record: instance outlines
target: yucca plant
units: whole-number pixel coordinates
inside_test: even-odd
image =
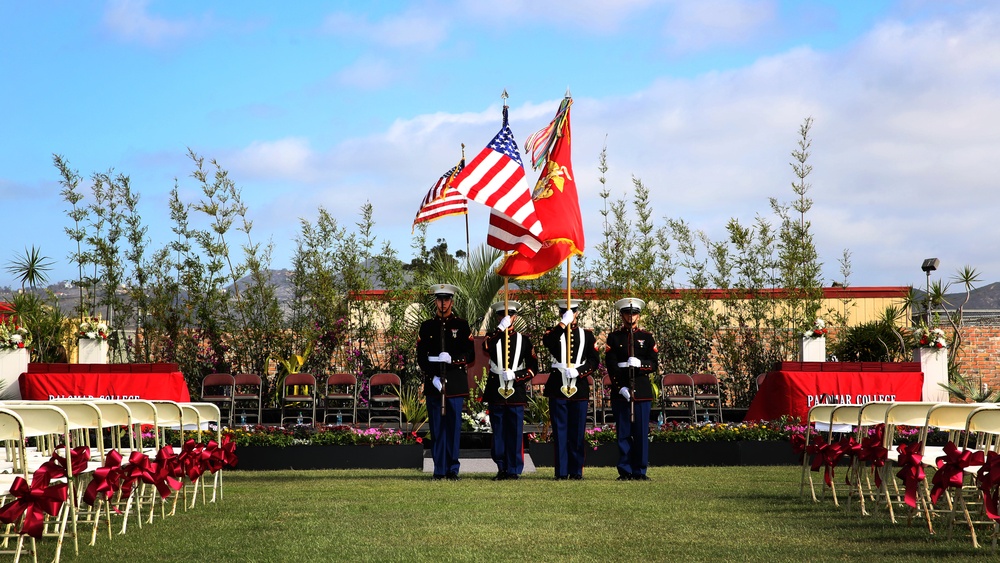
[[[400,388],[395,388],[400,400],[400,408],[409,426],[410,432],[417,432],[426,422],[428,417],[426,401],[419,391],[420,384],[415,382],[410,384],[405,384]]]

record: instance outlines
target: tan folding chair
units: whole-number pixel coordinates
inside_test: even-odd
[[[971,466],[964,469],[966,480],[970,481],[971,485],[961,487],[956,490],[955,499],[957,506],[956,513],[961,512],[968,528],[972,545],[976,548],[980,547],[976,526],[984,526],[988,528],[993,550],[996,550],[998,537],[1000,533],[1000,525],[986,515],[983,503],[983,494],[979,489],[976,476],[983,466]],[[1000,452],[1000,408],[991,407],[978,408],[969,414],[966,427],[964,450],[981,451],[985,459],[990,452]],[[953,520],[949,526],[948,539],[952,538]]]
[[[369,390],[368,401],[369,413],[368,422],[370,427],[373,421],[395,421],[402,427],[402,414],[400,406],[399,390],[401,386],[401,380],[398,375],[391,373],[379,373],[372,376],[369,382]]]
[[[210,403],[198,402],[200,403],[180,403],[184,416],[184,429],[189,430],[195,429],[196,433],[196,441],[203,444],[208,444],[209,440],[214,440],[221,448],[223,433],[222,435],[221,415],[217,405]],[[205,474],[189,487],[194,490],[191,502],[192,509],[197,501],[198,482],[201,486],[203,505],[207,502],[216,502],[216,498],[222,499],[222,470],[220,469],[208,478]],[[212,488],[212,495],[210,501],[207,496],[207,488]],[[213,422],[217,423],[214,434],[209,426]]]
[[[826,443],[831,444],[838,440],[839,434],[841,443],[841,456],[849,459],[847,471],[853,466],[854,456],[850,446],[857,443],[855,430],[862,409],[861,405],[842,405],[837,405],[831,412],[829,422],[821,424],[827,428]],[[836,487],[836,479],[831,479],[830,487],[834,505],[839,507],[839,502]],[[822,426],[817,420],[817,427]],[[848,472],[848,481],[851,476]],[[834,469],[831,468],[831,475]]]
[[[76,480],[73,473],[69,450],[70,438],[70,424],[65,412],[54,406],[46,404],[17,404],[5,403],[6,409],[15,413],[21,418],[25,438],[35,438],[39,445],[36,456],[27,455],[21,460],[26,466],[27,474],[32,474],[57,451],[57,446],[64,446],[62,453],[66,459],[67,501],[63,503],[55,517],[46,515],[43,536],[56,537],[56,548],[54,561],[59,562],[66,533],[71,533],[73,538],[75,553],[79,554],[79,545],[77,533],[77,513],[74,500],[76,496]],[[67,524],[72,524],[72,532],[67,532]]]
[[[27,468],[24,423],[20,416],[15,412],[5,408],[0,408],[0,439],[5,445],[5,457],[3,462],[0,466],[3,472],[0,476],[0,506],[15,499],[10,490],[15,481],[19,477],[27,481],[30,477]],[[15,522],[11,525],[0,525],[0,537],[3,541],[0,545],[0,554],[13,555],[16,562],[22,555],[30,555],[33,560],[37,560],[37,545],[34,537],[28,536],[27,546],[25,542],[25,535],[19,533],[19,522]],[[9,549],[10,540],[17,538],[13,549]]]
[[[324,410],[323,423],[327,424],[331,414],[335,415],[338,424],[343,424],[344,415],[349,415],[351,424],[357,425],[357,416],[358,388],[356,375],[346,373],[335,373],[328,377],[326,383],[326,392],[324,396]]]
[[[866,504],[866,498],[874,502],[879,492],[874,484],[875,476],[875,471],[879,471],[878,478],[881,479],[881,469],[877,466],[878,460],[870,459],[876,449],[884,446],[884,434],[880,437],[877,433],[877,429],[884,431],[885,415],[892,402],[870,402],[862,405],[858,414],[856,440],[862,447],[862,454],[852,460],[852,467],[849,471],[854,477],[855,482],[849,491],[848,500],[848,507],[855,495],[858,499],[861,515],[868,515]],[[867,467],[865,461],[871,462]],[[865,452],[865,448],[873,451]],[[869,459],[861,457],[866,455]]]
[[[817,420],[828,424],[832,416],[833,412],[839,405],[833,404],[821,404],[812,406],[809,410],[805,421],[805,439],[800,481],[800,498],[802,497],[807,482],[811,492],[812,501],[816,502],[820,502],[816,495],[812,475],[812,460],[808,453],[811,445],[815,447],[818,442],[813,438],[811,430],[815,428]],[[813,457],[821,455],[818,451]]]
[[[888,451],[888,460],[883,468],[882,487],[886,505],[889,511],[891,521],[896,524],[895,507],[909,506],[908,522],[909,524],[919,508],[927,512],[926,499],[918,493],[915,502],[919,507],[911,507],[905,501],[905,494],[901,496],[896,476],[896,470],[900,462],[900,455],[897,447],[906,443],[908,448],[921,449],[922,445],[919,439],[919,434],[910,441],[904,441],[897,444],[895,438],[899,427],[906,426],[921,430],[926,428],[927,417],[932,408],[941,403],[929,402],[896,402],[886,410],[885,429],[885,446]],[[909,460],[903,459],[904,466],[909,467]],[[907,484],[904,479],[904,492]],[[893,492],[888,491],[891,485]],[[921,485],[917,484],[918,490]]]
[[[960,448],[968,442],[965,436],[970,415],[977,410],[1000,408],[999,404],[966,403],[942,403],[932,407],[928,413],[926,423],[920,434],[923,455],[922,464],[933,473],[938,470],[937,461],[938,457],[946,457],[945,447],[928,445],[928,438],[934,430],[948,432],[947,441]],[[925,513],[929,533],[935,534],[931,519],[935,516],[946,516],[950,522],[954,522],[956,506],[950,491],[946,487],[941,495],[945,501],[945,506],[939,509],[933,502],[929,480],[925,479],[921,485],[921,492],[924,497],[927,508]]]

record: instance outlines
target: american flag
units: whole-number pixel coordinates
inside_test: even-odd
[[[487,245],[502,251],[515,251],[527,257],[533,257],[541,248],[543,243],[535,236],[518,223],[513,221],[505,215],[496,211],[492,210],[489,222],[489,229],[487,235]]]
[[[431,188],[423,200],[420,208],[413,223],[414,226],[421,222],[429,222],[445,216],[467,214],[468,207],[466,197],[457,191],[453,185],[454,178],[464,168],[465,164],[464,158],[462,161],[443,175]]]
[[[492,140],[453,181],[455,188],[470,199],[488,206],[503,214],[536,236],[541,234],[542,226],[536,215],[532,196],[514,138],[507,121],[507,106],[504,107],[502,128]]]

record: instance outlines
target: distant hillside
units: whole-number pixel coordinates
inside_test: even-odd
[[[965,306],[965,310],[1000,310],[1000,282],[995,282],[988,285],[975,289],[971,292],[969,301]],[[965,292],[948,294],[947,299],[953,309],[959,306],[965,301]]]

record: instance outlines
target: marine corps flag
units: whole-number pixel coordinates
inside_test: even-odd
[[[537,160],[540,164],[546,153],[545,165],[532,193],[536,215],[543,226],[541,234],[537,237],[543,244],[534,256],[527,256],[519,252],[511,253],[497,271],[499,275],[524,279],[534,279],[556,267],[572,255],[584,253],[584,234],[576,186],[571,161],[570,108],[573,99],[567,95],[562,102],[552,123],[531,137],[526,143],[525,151],[540,155]],[[491,216],[490,232],[494,233],[502,226]]]

